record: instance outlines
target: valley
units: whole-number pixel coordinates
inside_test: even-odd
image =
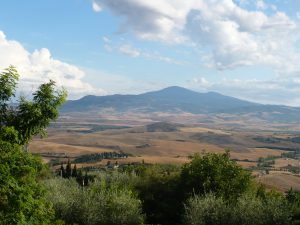
[[[300,184],[299,168],[300,130],[296,124],[282,124],[278,125],[256,122],[252,121],[249,125],[243,119],[230,121],[221,117],[215,118],[209,118],[205,115],[182,113],[168,113],[164,112],[146,114],[138,113],[116,113],[104,114],[82,113],[62,113],[59,119],[48,128],[48,137],[44,139],[35,138],[30,145],[30,150],[42,156],[44,161],[50,164],[54,170],[59,167],[61,162],[66,162],[69,158],[72,162],[81,156],[113,152],[126,154],[126,157],[116,158],[102,158],[90,161],[77,163],[77,166],[97,170],[105,169],[108,163],[121,165],[134,164],[182,164],[188,162],[194,153],[222,153],[226,149],[230,150],[230,157],[243,167],[252,171],[259,181],[269,187],[287,191],[290,187],[300,191],[299,182]]]

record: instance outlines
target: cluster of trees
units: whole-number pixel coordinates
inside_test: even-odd
[[[252,168],[254,169],[265,170],[268,172],[269,169],[273,169],[272,168],[275,163],[275,160],[281,158],[287,158],[294,159],[298,159],[300,152],[300,150],[295,150],[291,151],[282,153],[281,154],[280,156],[268,156],[264,158],[262,157],[259,158],[257,163],[257,167]],[[296,173],[296,174],[300,172],[300,170],[298,166],[293,166],[289,165],[288,167],[280,168],[283,169],[287,169],[289,172]]]
[[[122,183],[122,175],[110,176],[100,176],[88,185],[89,186],[82,187],[73,179],[63,179],[57,178],[46,180],[44,183],[48,191],[48,201],[52,204],[55,211],[55,217],[67,224],[94,225],[140,225],[144,223],[144,218],[141,207],[141,201],[136,196],[134,192],[126,184]]]
[[[77,170],[77,166],[75,163],[72,170],[72,166],[70,160],[68,160],[68,161],[65,168],[62,162],[60,168],[57,172],[57,174],[59,177],[68,179],[73,178],[77,181],[79,185],[86,186],[88,186],[89,182],[91,179],[91,177],[89,177],[86,170],[85,171],[85,175],[83,176],[82,170]]]
[[[270,194],[266,199],[259,198],[255,198],[252,196],[243,195],[233,202],[229,201],[229,202],[224,199],[213,194],[208,194],[204,196],[196,196],[189,199],[186,206],[185,220],[187,224],[194,225],[204,225],[208,224],[221,225],[240,225],[242,224],[269,225],[273,224],[290,225],[291,223],[289,207],[284,197]]]
[[[68,160],[66,167],[66,169],[63,164],[62,162],[61,165],[61,166],[59,170],[58,171],[58,175],[62,177],[63,178],[68,178],[72,177],[76,178],[78,175],[77,169],[77,165],[75,163],[73,168],[72,170],[72,166],[70,160]]]
[[[47,168],[42,164],[40,159],[26,151],[26,146],[33,136],[38,134],[45,135],[45,129],[51,120],[56,119],[58,115],[58,107],[64,102],[66,95],[64,90],[56,90],[53,80],[40,86],[38,90],[34,93],[31,102],[21,97],[18,105],[11,106],[10,101],[14,96],[18,78],[18,74],[14,67],[10,67],[0,75],[0,225],[41,225],[53,224],[60,225],[99,225],[135,225],[150,224],[173,225],[200,225],[221,224],[272,225],[299,224],[300,206],[300,194],[291,191],[285,196],[280,193],[267,191],[262,187],[256,184],[250,174],[230,159],[228,152],[221,154],[213,154],[195,155],[190,162],[182,166],[137,165],[124,168],[123,172],[109,171],[98,173],[93,181],[86,186],[79,185],[76,181],[79,172],[76,167],[72,170],[70,161],[64,170],[63,175],[66,179],[47,175]]]
[[[195,155],[190,162],[182,166],[160,165],[137,165],[126,168],[122,171],[103,171],[95,174],[96,178],[86,187],[82,187],[76,183],[75,179],[61,179],[57,178],[46,180],[45,184],[48,190],[48,199],[54,207],[56,219],[60,219],[68,224],[94,225],[99,224],[150,224],[173,225],[216,225],[220,224],[237,225],[243,224],[248,225],[279,225],[300,224],[300,194],[291,190],[287,195],[274,191],[268,191],[263,187],[255,183],[251,175],[231,160],[228,153],[216,154]]]
[[[121,152],[105,152],[101,153],[87,154],[79,156],[74,160],[74,163],[78,163],[95,162],[100,161],[104,159],[110,159],[127,158],[128,156],[128,154]]]
[[[281,157],[283,157],[295,159],[299,157],[300,155],[300,150],[298,149],[296,149],[296,150],[288,152],[285,152],[281,153]]]

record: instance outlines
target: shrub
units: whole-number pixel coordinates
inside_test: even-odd
[[[49,191],[48,200],[53,203],[57,218],[63,219],[67,223],[71,224],[76,223],[82,225],[128,225],[142,224],[143,220],[143,217],[141,213],[141,202],[137,199],[130,189],[116,187],[112,185],[108,185],[104,179],[97,179],[88,187],[83,188],[78,185],[74,179],[69,180],[57,178],[44,182]]]
[[[185,224],[190,225],[211,225],[215,224],[230,225],[287,225],[291,223],[291,217],[288,205],[282,196],[271,194],[264,199],[254,197],[245,195],[238,198],[236,202],[228,202],[219,197],[219,198],[212,194],[209,194],[204,196],[194,196],[189,199],[186,206],[185,219]]]
[[[147,217],[147,222],[151,224],[170,224],[174,225],[180,223],[180,217],[183,212],[183,208],[182,191],[179,187],[180,181],[179,176],[180,172],[179,167],[154,165],[155,166],[150,166],[144,170],[135,186],[139,197],[143,203],[143,211]]]
[[[3,142],[0,139],[0,214],[0,224],[2,225],[11,224],[9,225],[18,224],[50,224],[50,221],[53,214],[51,207],[46,201],[45,195],[45,191],[37,181],[37,177],[42,167],[42,165],[39,159],[26,152],[23,152],[20,146],[11,144],[7,142]]]
[[[222,198],[216,198],[214,194],[209,194],[204,197],[196,196],[188,200],[186,208],[185,224],[192,225],[230,225],[230,213],[226,204]]]

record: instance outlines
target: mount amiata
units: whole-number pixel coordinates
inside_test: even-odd
[[[200,93],[180,87],[174,86],[157,91],[136,95],[121,95],[95,96],[89,95],[77,100],[69,100],[60,111],[67,113],[76,112],[90,112],[101,111],[107,109],[112,109],[117,112],[142,112],[146,113],[161,112],[177,113],[182,112],[186,112],[194,114],[227,114],[240,115],[251,114],[251,116],[266,117],[269,119],[284,122],[300,122],[300,108],[296,107],[291,107],[280,105],[267,105],[255,103],[227,96],[214,92]]]

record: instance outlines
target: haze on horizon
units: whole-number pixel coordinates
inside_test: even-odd
[[[19,93],[28,94],[41,83],[51,79],[68,89],[70,99],[77,99],[85,95],[132,94],[162,89],[169,86],[180,86],[200,92],[213,91],[238,98],[261,103],[300,106],[300,3],[296,0],[188,0],[184,1],[178,0],[67,0],[23,1],[12,0],[0,2],[0,71],[12,64],[16,66],[21,75]]]

